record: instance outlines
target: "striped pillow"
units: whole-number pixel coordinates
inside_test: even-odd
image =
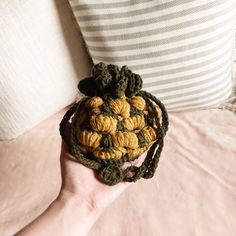
[[[141,75],[144,81],[144,89],[152,93],[162,100],[169,110],[180,110],[207,107],[216,107],[232,94],[231,68],[234,34],[235,0],[163,0],[149,1],[141,0],[131,1],[105,0],[101,1],[87,0],[69,0],[71,6],[84,38],[90,54],[94,63],[102,62],[120,65],[128,65],[131,70]]]

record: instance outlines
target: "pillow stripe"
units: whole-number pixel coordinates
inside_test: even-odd
[[[170,108],[168,109],[179,107],[179,106],[183,107],[183,106],[196,105],[198,104],[199,105],[204,102],[211,102],[215,101],[216,102],[214,103],[219,105],[220,103],[219,101],[217,102],[221,97],[224,97],[225,100],[228,97],[224,94],[227,94],[230,90],[231,92],[231,82],[228,86],[223,89],[221,88],[219,92],[214,94],[213,96],[208,96],[204,98],[196,96],[196,98],[192,99],[187,99],[184,101],[170,102],[162,101]]]
[[[187,97],[193,97],[197,95],[195,94],[199,95],[199,93],[205,93],[203,92],[208,90],[206,89],[210,86],[214,86],[213,89],[215,89],[219,86],[228,85],[229,83],[229,81],[228,80],[224,80],[221,85],[219,82],[222,78],[225,79],[229,76],[230,72],[229,68],[227,72],[219,77],[215,77],[215,81],[210,81],[212,82],[207,81],[203,81],[201,84],[201,81],[197,82],[194,82],[187,84],[182,85],[182,88],[193,88],[193,84],[194,85],[194,89],[193,91],[183,92],[183,89],[182,91],[182,95],[185,95],[182,97],[178,99],[181,100],[182,100],[186,98]],[[176,90],[171,91],[174,93],[171,96],[168,87],[168,95],[166,96],[161,96],[161,91],[159,97],[162,98],[163,101],[168,99],[169,100],[170,98],[170,101],[177,98],[177,95],[179,95]],[[191,93],[194,91],[196,93]],[[209,91],[207,92],[210,94],[211,94]],[[181,92],[181,90],[177,91],[180,92]]]
[[[110,0],[107,3],[103,1],[103,4],[78,4],[77,0],[70,0],[70,4],[75,8],[73,9],[82,10],[99,9],[104,9],[118,7],[125,7],[125,6],[129,7],[133,5],[140,4],[144,2],[143,0],[137,0],[130,2],[132,1],[118,1],[120,2],[115,1],[113,2]],[[150,1],[151,3],[151,0]]]
[[[154,8],[159,11],[161,10],[161,15],[164,15],[168,10],[169,14],[170,12],[174,12],[180,8],[182,8],[183,4],[186,4],[186,7],[190,7],[188,5],[189,2],[193,2],[194,6],[198,5],[196,0],[181,0],[177,1],[173,0],[165,0],[165,2],[151,1],[141,1],[143,2],[138,4],[134,3],[135,4],[131,3],[133,1],[129,1],[131,5],[135,5],[135,10],[133,6],[117,7],[116,6],[112,7],[105,8],[92,10],[92,8],[85,10],[80,9],[80,5],[76,6],[73,7],[75,17],[79,20],[82,19],[82,21],[89,21],[92,23],[91,21],[96,21],[99,16],[104,16],[105,14],[105,20],[103,17],[103,21],[108,21],[111,16],[111,13],[115,15],[117,20],[122,22],[127,19],[123,19],[131,16],[135,18],[136,17],[142,13],[144,13],[141,15],[153,15],[153,12],[152,14]],[[121,17],[118,17],[118,14],[121,14]],[[90,20],[89,16],[93,16]],[[94,15],[95,17],[96,19],[94,19]],[[83,17],[86,16],[86,18]],[[114,17],[111,18],[114,19]],[[96,12],[95,14],[93,13]]]
[[[182,22],[176,24],[177,20],[172,21],[174,24],[170,24],[171,22],[165,22],[163,23],[163,27],[159,27],[161,26],[161,22],[155,22],[155,25],[149,30],[147,26],[145,24],[148,24],[149,20],[145,20],[144,24],[144,31],[141,31],[140,22],[137,22],[137,26],[138,26],[136,30],[138,32],[129,33],[132,31],[127,29],[127,33],[124,35],[122,32],[124,27],[128,28],[124,24],[120,26],[121,30],[119,34],[114,34],[114,32],[111,32],[111,35],[106,35],[106,31],[103,32],[104,36],[89,36],[87,32],[83,31],[84,37],[88,42],[94,42],[106,40],[107,41],[119,41],[119,40],[123,41],[125,40],[141,38],[160,34],[169,33],[173,34],[174,33],[179,33],[179,30],[184,31],[182,30],[187,30],[184,28],[191,28],[195,26],[203,27],[203,25],[209,25],[204,22],[214,20],[220,17],[221,20],[225,19],[225,14],[230,13],[229,15],[231,16],[235,14],[235,9],[234,11],[233,5],[231,5],[225,9],[221,9],[220,8],[218,12],[212,14],[208,14],[208,12],[203,16],[196,19],[190,18],[187,22],[186,19],[182,19]],[[101,33],[98,29],[98,35],[101,35]],[[83,30],[83,29],[81,26],[81,30]],[[224,15],[224,17],[220,16]],[[154,27],[157,26],[158,28]],[[172,32],[175,31],[177,32]]]
[[[208,86],[197,86],[193,89],[192,87],[191,90],[188,92],[184,92],[180,90],[179,90],[177,94],[177,91],[173,91],[173,94],[169,93],[170,92],[166,93],[168,95],[160,96],[159,95],[159,99],[163,100],[165,99],[169,99],[169,100],[177,98],[176,99],[180,98],[179,97],[179,95],[181,95],[185,97],[194,97],[195,95],[195,93],[200,93],[207,94],[208,92],[208,88],[209,84],[206,85]],[[213,84],[211,85],[218,85],[218,81]],[[227,74],[226,74],[225,78],[229,75]],[[229,69],[228,72],[229,73],[230,73]],[[227,79],[226,82],[228,82]],[[194,90],[194,94],[193,92]]]
[[[166,97],[165,93],[166,94],[175,94],[180,93],[179,95],[180,97],[183,96],[185,90],[185,93],[190,92],[186,89],[190,89],[190,91],[193,91],[197,88],[202,88],[206,86],[211,87],[214,83],[214,81],[216,85],[217,83],[221,84],[220,82],[224,83],[223,78],[224,77],[230,73],[230,70],[228,69],[229,70],[224,73],[226,74],[219,74],[219,76],[214,76],[210,77],[215,80],[211,81],[210,82],[206,80],[194,81],[185,81],[181,83],[179,82],[173,85],[174,84],[166,85],[161,85],[155,88],[155,87],[150,90],[153,93],[158,93],[158,96],[162,97]],[[182,94],[181,92],[182,90]]]
[[[190,39],[194,40],[198,40],[198,37],[195,36],[203,37],[207,37],[205,36],[213,32],[218,31],[222,31],[222,26],[224,26],[231,22],[232,24],[232,16],[231,16],[226,20],[224,21],[214,25],[210,25],[209,27],[192,32],[175,36],[165,38],[153,41],[141,42],[140,42],[133,44],[125,45],[121,45],[110,47],[89,46],[90,50],[90,51],[95,52],[105,52],[122,51],[133,50],[135,49],[146,48],[155,46],[164,45],[172,43],[172,45],[175,44],[179,43],[179,41],[187,41]],[[214,27],[214,30],[212,30],[212,27]]]
[[[149,25],[158,23],[156,24],[162,25],[166,23],[180,22],[186,20],[193,19],[209,15],[212,13],[216,13],[228,8],[228,7],[232,6],[232,3],[225,4],[214,4],[212,8],[208,9],[206,7],[200,11],[193,11],[194,7],[187,10],[182,10],[183,6],[180,6],[179,10],[173,7],[171,14],[169,8],[168,11],[163,10],[157,15],[155,11],[154,13],[150,13],[141,18],[139,15],[132,17],[132,22],[130,16],[123,19],[123,18],[116,19],[112,22],[111,19],[106,20],[102,19],[97,20],[93,22],[84,21],[80,21],[80,25],[81,29],[86,32],[103,30],[104,31],[108,30],[113,31],[124,28],[131,28],[137,27],[139,28],[143,26],[147,26],[147,22]],[[195,0],[194,4],[200,3]],[[188,3],[185,8],[190,4]],[[192,7],[192,4],[189,6]],[[97,24],[99,21],[99,25]]]
[[[150,92],[154,93],[158,93],[158,96],[163,97],[161,96],[166,96],[170,94],[178,94],[183,97],[184,92],[194,91],[196,88],[200,88],[203,87],[208,84],[211,89],[211,85],[209,85],[211,83],[215,81],[216,81],[220,84],[224,82],[222,78],[222,76],[226,75],[228,71],[232,71],[231,70],[230,66],[227,71],[227,68],[224,68],[219,72],[207,77],[208,76],[201,78],[197,78],[194,80],[185,80],[180,82],[176,80],[176,83],[162,84],[160,84],[148,87]],[[212,81],[210,81],[211,78]]]
[[[190,85],[190,89],[194,84],[194,88],[198,85],[202,85],[205,83],[209,83],[209,78],[212,80],[217,80],[218,77],[223,75],[231,69],[232,68],[228,66],[226,67],[219,67],[219,71],[217,71],[210,76],[207,73],[207,76],[203,77],[203,76],[200,78],[196,76],[191,79],[190,78],[186,79],[187,78],[182,78],[182,82],[181,80],[175,80],[175,83],[173,83],[173,80],[170,80],[165,83],[165,81],[159,81],[158,86],[155,82],[148,84],[149,85],[144,84],[144,89],[149,88],[149,91],[154,92],[160,91],[159,92],[159,93],[166,92],[170,93],[171,89],[176,92],[178,91],[176,90],[180,90],[185,86],[187,89],[186,84],[188,84]]]
[[[232,49],[231,44],[230,45],[223,41],[224,42],[213,47],[208,50],[204,50],[193,55],[189,53],[180,57],[179,58],[179,54],[175,54],[175,57],[171,56],[173,55],[168,55],[164,57],[154,58],[152,63],[148,64],[149,65],[139,63],[141,64],[136,63],[136,64],[132,65],[132,69],[136,70],[137,74],[138,73],[142,72],[144,77],[144,73],[146,73],[153,72],[153,68],[158,67],[159,71],[164,68],[165,69],[166,67],[170,69],[171,68],[172,69],[179,66],[179,64],[184,62],[184,66],[196,65],[196,67],[202,63],[211,63],[213,59],[216,60],[221,58],[219,57],[230,51],[231,53]],[[180,71],[183,68],[179,68]],[[203,62],[203,58],[204,56],[204,60]]]
[[[204,73],[204,71],[209,73],[212,69],[217,70],[218,68],[222,68],[225,62],[228,66],[227,62],[231,59],[232,50],[231,46],[230,49],[227,51],[221,54],[221,55],[209,60],[203,61],[199,63],[187,65],[183,64],[181,68],[177,67],[171,67],[171,64],[169,69],[164,69],[162,70],[160,69],[150,73],[146,73],[146,74],[141,71],[139,73],[141,74],[142,72],[142,76],[145,81],[145,83],[156,82],[156,77],[161,77],[157,79],[159,80],[157,81],[162,81],[162,76],[164,81],[168,82],[169,79],[175,78],[175,80],[179,80],[184,76],[193,76],[195,72],[200,72]],[[132,66],[129,67],[132,68]]]
[[[103,14],[94,14],[83,16],[77,16],[76,18],[80,21],[88,21],[105,20],[126,18],[138,16],[146,14],[151,15],[149,14],[158,11],[163,10],[165,11],[170,9],[168,8],[174,8],[174,12],[170,14],[159,16],[159,20],[161,21],[169,19],[176,18],[182,15],[186,15],[191,14],[192,11],[196,12],[202,10],[207,9],[210,7],[208,6],[218,5],[218,3],[222,0],[216,0],[215,2],[206,4],[200,6],[192,7],[187,10],[182,10],[178,12],[176,6],[181,5],[187,1],[177,1],[173,1],[168,3],[161,4],[157,1],[152,1],[153,4],[154,2],[154,6],[146,7],[147,8],[142,7],[141,9],[135,10],[128,10],[124,12],[120,11],[107,14],[101,13]],[[197,1],[195,0],[190,0],[186,3],[192,2],[197,3]]]
[[[97,54],[91,51],[91,54],[94,59],[99,61],[102,60],[106,62],[118,62],[126,60],[127,61],[141,60],[145,58],[148,58],[164,56],[170,54],[172,55],[176,53],[181,52],[188,51],[192,49],[196,49],[204,47],[204,48],[208,48],[208,44],[211,45],[215,42],[218,41],[223,41],[224,38],[230,38],[226,36],[229,36],[229,34],[232,39],[232,32],[227,29],[219,34],[207,39],[203,40],[193,43],[190,44],[177,47],[171,48],[167,45],[162,46],[161,49],[163,48],[165,50],[160,50],[160,48],[158,47],[151,48],[145,51],[152,51],[150,52],[140,54],[140,50],[132,51],[133,54],[129,54],[129,51],[126,51],[126,53],[122,52],[121,53],[117,52],[117,56],[110,56],[109,58],[110,53],[103,52],[103,56],[97,56]],[[229,28],[232,29],[232,27]]]
[[[143,88],[161,98],[169,110],[191,107],[202,106],[213,103],[216,98],[214,105],[227,98],[231,93],[231,77],[230,66],[232,58],[234,21],[236,4],[234,0],[216,0],[200,1],[178,0],[146,1],[125,1],[121,2],[117,0],[109,1],[71,0],[70,2],[76,19],[79,25],[89,51],[94,63],[102,61],[108,64],[112,63],[121,66],[125,64],[132,70],[142,76],[144,83]]]
[[[169,99],[168,101],[164,100],[162,101],[169,106],[175,106],[177,103],[177,106],[180,102],[183,105],[185,105],[193,102],[197,100],[195,99],[199,96],[201,96],[201,99],[197,99],[198,101],[207,101],[211,100],[211,99],[216,97],[220,94],[226,92],[228,92],[230,90],[231,84],[227,83],[227,86],[226,84],[222,90],[222,87],[218,86],[218,88],[211,91],[211,93],[199,93],[198,92],[198,96],[195,93],[194,96],[188,96],[182,97],[179,99]]]

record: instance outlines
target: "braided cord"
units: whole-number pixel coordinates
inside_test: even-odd
[[[60,123],[59,127],[59,131],[61,136],[63,140],[66,144],[68,146],[70,146],[70,142],[67,139],[66,134],[65,136],[65,131],[66,127],[69,122],[69,121],[75,112],[77,107],[79,103],[80,102],[76,103],[67,111],[63,117],[63,118]]]
[[[124,180],[130,182],[134,182],[141,178],[141,177],[146,178],[152,178],[158,165],[160,156],[162,150],[164,145],[164,141],[163,140],[166,133],[168,129],[168,125],[169,125],[167,112],[163,104],[156,97],[145,91],[140,91],[138,95],[142,96],[152,109],[153,113],[155,116],[156,123],[158,128],[157,132],[157,136],[158,136],[157,140],[150,148],[143,163],[142,163],[140,167],[133,166],[129,167],[125,170],[125,176]],[[150,100],[154,101],[160,108],[161,109],[163,118],[162,119],[162,123],[160,126],[160,120],[156,113],[154,111],[155,107],[154,106]],[[127,175],[130,171],[133,175],[131,176],[127,176]],[[157,149],[155,153],[155,151],[156,147]]]
[[[163,118],[161,127],[162,127],[164,133],[164,137],[165,135],[168,130],[169,123],[168,119],[168,115],[165,107],[164,104],[153,95],[146,91],[140,91],[139,94],[144,98],[148,98],[157,104],[160,108],[161,109]]]
[[[158,105],[162,112],[162,124],[160,125],[158,116],[157,118],[156,116],[156,120],[158,119],[157,124],[158,122],[158,132],[157,130],[158,139],[156,145],[159,145],[157,150],[155,154],[154,155],[154,148],[152,151],[152,148],[149,155],[149,152],[145,161],[147,160],[148,164],[147,169],[143,177],[145,178],[149,178],[153,177],[154,174],[156,169],[159,162],[160,155],[164,145],[164,136],[165,136],[168,129],[169,124],[168,119],[168,115],[164,105],[161,102],[161,101],[151,94],[145,91],[140,91],[141,95],[142,96],[146,99],[149,99],[154,102]],[[154,107],[152,103],[146,100],[152,108],[153,110],[154,108]]]

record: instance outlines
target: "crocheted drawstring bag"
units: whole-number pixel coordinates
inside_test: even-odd
[[[63,139],[67,145],[71,154],[83,165],[96,171],[97,177],[107,185],[114,185],[122,181],[133,182],[141,178],[149,178],[153,177],[158,164],[161,152],[163,148],[163,140],[168,128],[168,116],[165,107],[156,97],[145,91],[141,90],[142,86],[142,78],[137,74],[133,73],[127,66],[120,67],[110,64],[99,63],[93,66],[91,76],[80,81],[77,87],[85,96],[68,110],[64,116],[60,124],[60,132]],[[142,164],[139,166],[131,165],[124,169],[124,163],[133,161],[137,158],[147,150],[147,154]],[[65,135],[65,129],[69,123],[69,135]]]

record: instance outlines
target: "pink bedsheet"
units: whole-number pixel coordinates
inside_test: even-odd
[[[236,236],[236,115],[230,111],[212,110],[197,111],[174,113],[170,114],[170,129],[166,138],[164,150],[155,177],[149,180],[142,180],[131,185],[104,213],[92,228],[89,236],[196,236]],[[58,130],[58,124],[64,112],[62,111],[15,140],[0,142],[0,235],[5,236],[11,235],[26,224],[31,221],[44,210],[57,195],[60,187],[60,171],[59,166],[60,138]]]

